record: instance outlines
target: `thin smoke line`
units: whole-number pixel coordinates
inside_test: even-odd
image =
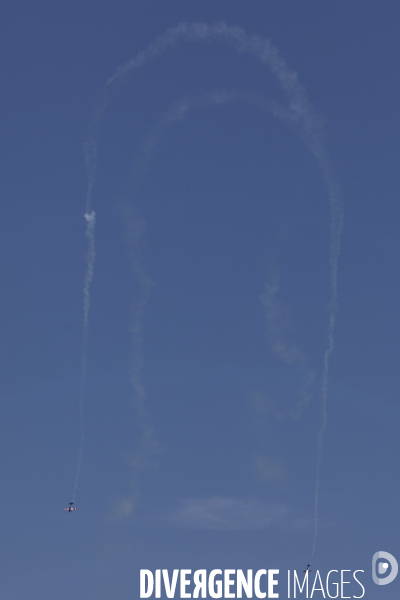
[[[135,459],[135,466],[138,471],[144,468],[149,462],[149,457],[157,452],[158,446],[146,407],[146,391],[142,382],[143,360],[143,323],[145,309],[150,297],[151,291],[155,284],[148,273],[142,255],[143,236],[145,231],[145,221],[138,216],[133,206],[123,201],[121,205],[125,229],[124,234],[125,242],[128,248],[132,271],[138,285],[139,291],[137,300],[130,306],[130,319],[128,329],[132,336],[132,343],[130,369],[130,380],[134,394],[133,403],[138,414],[138,423],[142,436],[141,442],[138,453],[139,457]]]
[[[331,301],[329,306],[328,345],[324,355],[321,394],[322,418],[318,436],[315,496],[315,523],[313,549],[314,554],[318,528],[319,510],[319,494],[323,439],[327,423],[327,407],[329,368],[329,361],[334,345],[334,333],[337,308],[337,276],[343,220],[343,207],[340,190],[335,178],[331,164],[321,140],[322,126],[321,121],[314,112],[307,98],[304,88],[298,81],[298,74],[289,69],[276,47],[268,40],[257,36],[249,36],[241,27],[227,26],[224,22],[211,25],[200,23],[181,23],[174,28],[168,30],[145,49],[141,51],[129,62],[119,67],[111,78],[109,78],[104,89],[102,102],[93,115],[84,147],[84,151],[88,177],[86,208],[87,213],[92,210],[92,195],[96,174],[97,152],[97,140],[110,97],[109,91],[126,83],[130,76],[144,65],[181,41],[192,42],[201,42],[218,41],[228,44],[240,54],[250,54],[269,67],[280,83],[288,98],[288,107],[293,121],[301,124],[304,139],[320,166],[328,193],[330,205],[330,257],[331,279]]]
[[[90,287],[93,279],[95,258],[96,257],[95,248],[95,237],[94,233],[95,227],[95,211],[89,213],[85,213],[86,227],[85,236],[87,239],[87,253],[86,258],[87,266],[84,279],[83,292],[83,324],[82,341],[81,364],[81,378],[79,392],[79,428],[80,434],[77,469],[72,501],[74,501],[79,483],[82,463],[84,444],[85,431],[84,422],[84,407],[85,391],[87,368],[87,351],[89,324],[90,294]]]

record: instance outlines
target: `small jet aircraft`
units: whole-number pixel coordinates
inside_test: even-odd
[[[307,564],[307,566],[305,570],[302,572],[307,573],[313,571],[308,567],[311,567],[311,564]]]
[[[70,507],[64,508],[64,511],[73,512],[71,511],[75,511],[77,510],[74,506],[73,508],[73,504],[75,503],[71,502],[70,501],[69,506]]]

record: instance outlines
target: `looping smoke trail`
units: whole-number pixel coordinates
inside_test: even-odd
[[[315,522],[312,551],[314,556],[318,529],[319,494],[323,439],[327,424],[327,411],[329,360],[334,347],[334,331],[337,306],[337,277],[340,242],[343,224],[343,207],[341,199],[341,191],[334,176],[330,163],[319,138],[297,127],[293,113],[261,94],[244,90],[231,90],[221,89],[202,94],[195,98],[185,98],[173,105],[147,135],[132,167],[131,177],[133,185],[137,183],[146,171],[152,156],[163,135],[165,135],[172,123],[183,120],[190,109],[213,105],[221,105],[231,101],[242,100],[269,112],[290,127],[294,128],[315,158],[328,193],[330,208],[330,257],[331,279],[331,297],[329,306],[328,333],[328,342],[323,361],[321,399],[321,421],[318,434],[314,513]],[[309,402],[309,389],[314,377],[307,365],[305,358],[298,349],[283,341],[276,331],[271,329],[271,314],[275,309],[273,298],[278,283],[273,281],[266,285],[266,290],[261,299],[267,310],[268,334],[273,344],[273,352],[286,362],[295,364],[302,380],[300,398],[294,410],[288,415],[292,418],[297,418],[303,408]],[[277,320],[273,317],[274,328]]]
[[[196,22],[194,23],[182,23],[174,28],[168,30],[145,49],[137,54],[132,60],[118,68],[114,75],[107,81],[100,106],[95,112],[90,125],[84,148],[85,158],[88,172],[87,213],[91,210],[91,198],[96,172],[97,148],[97,139],[109,101],[109,91],[117,88],[128,81],[131,75],[150,61],[181,41],[192,42],[221,42],[233,48],[238,54],[248,54],[256,58],[270,69],[280,83],[288,98],[288,108],[292,122],[317,160],[324,179],[329,198],[331,219],[330,236],[331,300],[329,305],[328,332],[328,344],[324,355],[321,396],[322,410],[322,418],[318,438],[318,451],[315,494],[315,525],[313,549],[314,554],[318,528],[318,511],[320,476],[323,438],[327,424],[327,402],[329,367],[329,361],[334,345],[334,334],[337,305],[337,275],[343,219],[343,208],[340,190],[333,173],[332,167],[322,142],[322,123],[310,105],[304,89],[298,81],[297,73],[290,70],[276,48],[266,39],[256,36],[250,36],[238,26],[227,26],[224,22],[210,25]]]
[[[77,471],[73,495],[74,502],[79,482],[82,462],[84,442],[84,403],[87,363],[87,348],[89,319],[90,297],[90,286],[93,278],[95,258],[95,238],[94,234],[95,226],[95,211],[89,213],[85,213],[84,216],[87,224],[85,234],[87,241],[87,253],[86,257],[87,267],[84,280],[83,293],[83,328],[82,343],[81,366],[81,378],[79,394],[79,410],[80,436]]]
[[[315,135],[319,136],[322,125],[321,121],[313,111],[308,101],[305,91],[298,81],[297,73],[290,70],[276,48],[269,40],[255,35],[251,36],[238,26],[228,26],[223,22],[210,25],[198,22],[180,24],[168,30],[145,49],[141,51],[131,60],[117,69],[113,76],[109,78],[103,92],[103,98],[92,118],[84,146],[85,159],[88,175],[87,212],[91,207],[91,196],[96,172],[97,150],[97,139],[110,98],[109,92],[113,89],[117,89],[126,83],[132,75],[147,63],[181,41],[186,42],[202,42],[207,43],[211,41],[224,43],[230,46],[240,54],[248,54],[255,57],[263,64],[267,65],[278,80],[289,99],[289,109],[292,114],[293,119],[301,121],[306,131]]]
[[[247,90],[235,90],[222,88],[209,92],[205,92],[193,97],[188,96],[175,103],[168,109],[157,123],[150,129],[146,135],[139,151],[135,157],[131,169],[131,191],[129,195],[132,195],[132,191],[147,170],[154,151],[172,124],[183,120],[189,112],[194,109],[199,109],[210,106],[227,104],[229,102],[240,101],[244,101],[261,109],[270,112],[275,118],[279,118],[290,126],[291,124],[289,111],[274,101],[262,94]]]

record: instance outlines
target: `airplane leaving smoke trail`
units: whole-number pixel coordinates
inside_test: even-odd
[[[297,74],[289,69],[277,50],[268,39],[249,35],[239,26],[228,26],[224,23],[211,24],[195,23],[182,23],[163,34],[144,50],[139,52],[132,60],[118,68],[113,76],[107,81],[103,94],[103,101],[93,115],[84,147],[88,176],[87,212],[92,208],[91,199],[96,174],[97,142],[99,133],[110,98],[110,92],[128,81],[132,74],[168,49],[173,47],[179,42],[221,42],[230,46],[240,54],[248,54],[258,59],[262,64],[266,65],[277,78],[288,98],[288,107],[292,122],[296,124],[302,137],[319,164],[328,193],[330,208],[330,258],[331,280],[331,299],[329,307],[328,344],[324,355],[321,392],[322,418],[318,438],[318,451],[315,494],[315,525],[313,549],[314,554],[318,527],[318,514],[320,475],[323,439],[327,423],[327,404],[329,369],[329,361],[334,345],[334,333],[337,308],[337,276],[343,220],[343,206],[341,198],[341,191],[336,181],[330,161],[322,141],[322,128],[320,120],[315,113],[308,100],[303,86],[299,84]]]

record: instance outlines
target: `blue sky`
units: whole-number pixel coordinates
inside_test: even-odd
[[[320,137],[342,191],[344,222],[338,270],[338,306],[334,334],[335,348],[329,359],[328,416],[320,471],[318,536],[312,565],[316,569],[365,569],[366,598],[398,598],[399,580],[376,589],[370,578],[371,555],[382,549],[399,557],[399,480],[395,457],[399,454],[399,241],[398,107],[400,103],[398,3],[251,0],[68,2],[5,2],[0,10],[2,63],[1,124],[1,315],[1,528],[0,595],[10,600],[139,598],[139,568],[273,568],[302,570],[310,558],[314,533],[314,502],[318,431],[321,423],[321,391],[331,294],[329,193],[320,168],[304,140],[304,127],[288,115],[288,100],[277,78],[250,53],[239,54],[225,42],[177,43],[133,73],[119,90],[112,88],[98,137],[97,167],[91,202],[96,214],[96,260],[91,288],[85,395],[85,444],[74,515],[62,511],[73,495],[79,448],[79,399],[86,244],[84,215],[87,189],[83,144],[108,78],[166,31],[182,22],[225,23],[271,41],[306,91],[314,123],[324,123]],[[141,347],[131,332],[131,305],[140,306]],[[138,273],[153,283],[145,302]],[[138,383],[143,389],[142,408],[138,410]]]

